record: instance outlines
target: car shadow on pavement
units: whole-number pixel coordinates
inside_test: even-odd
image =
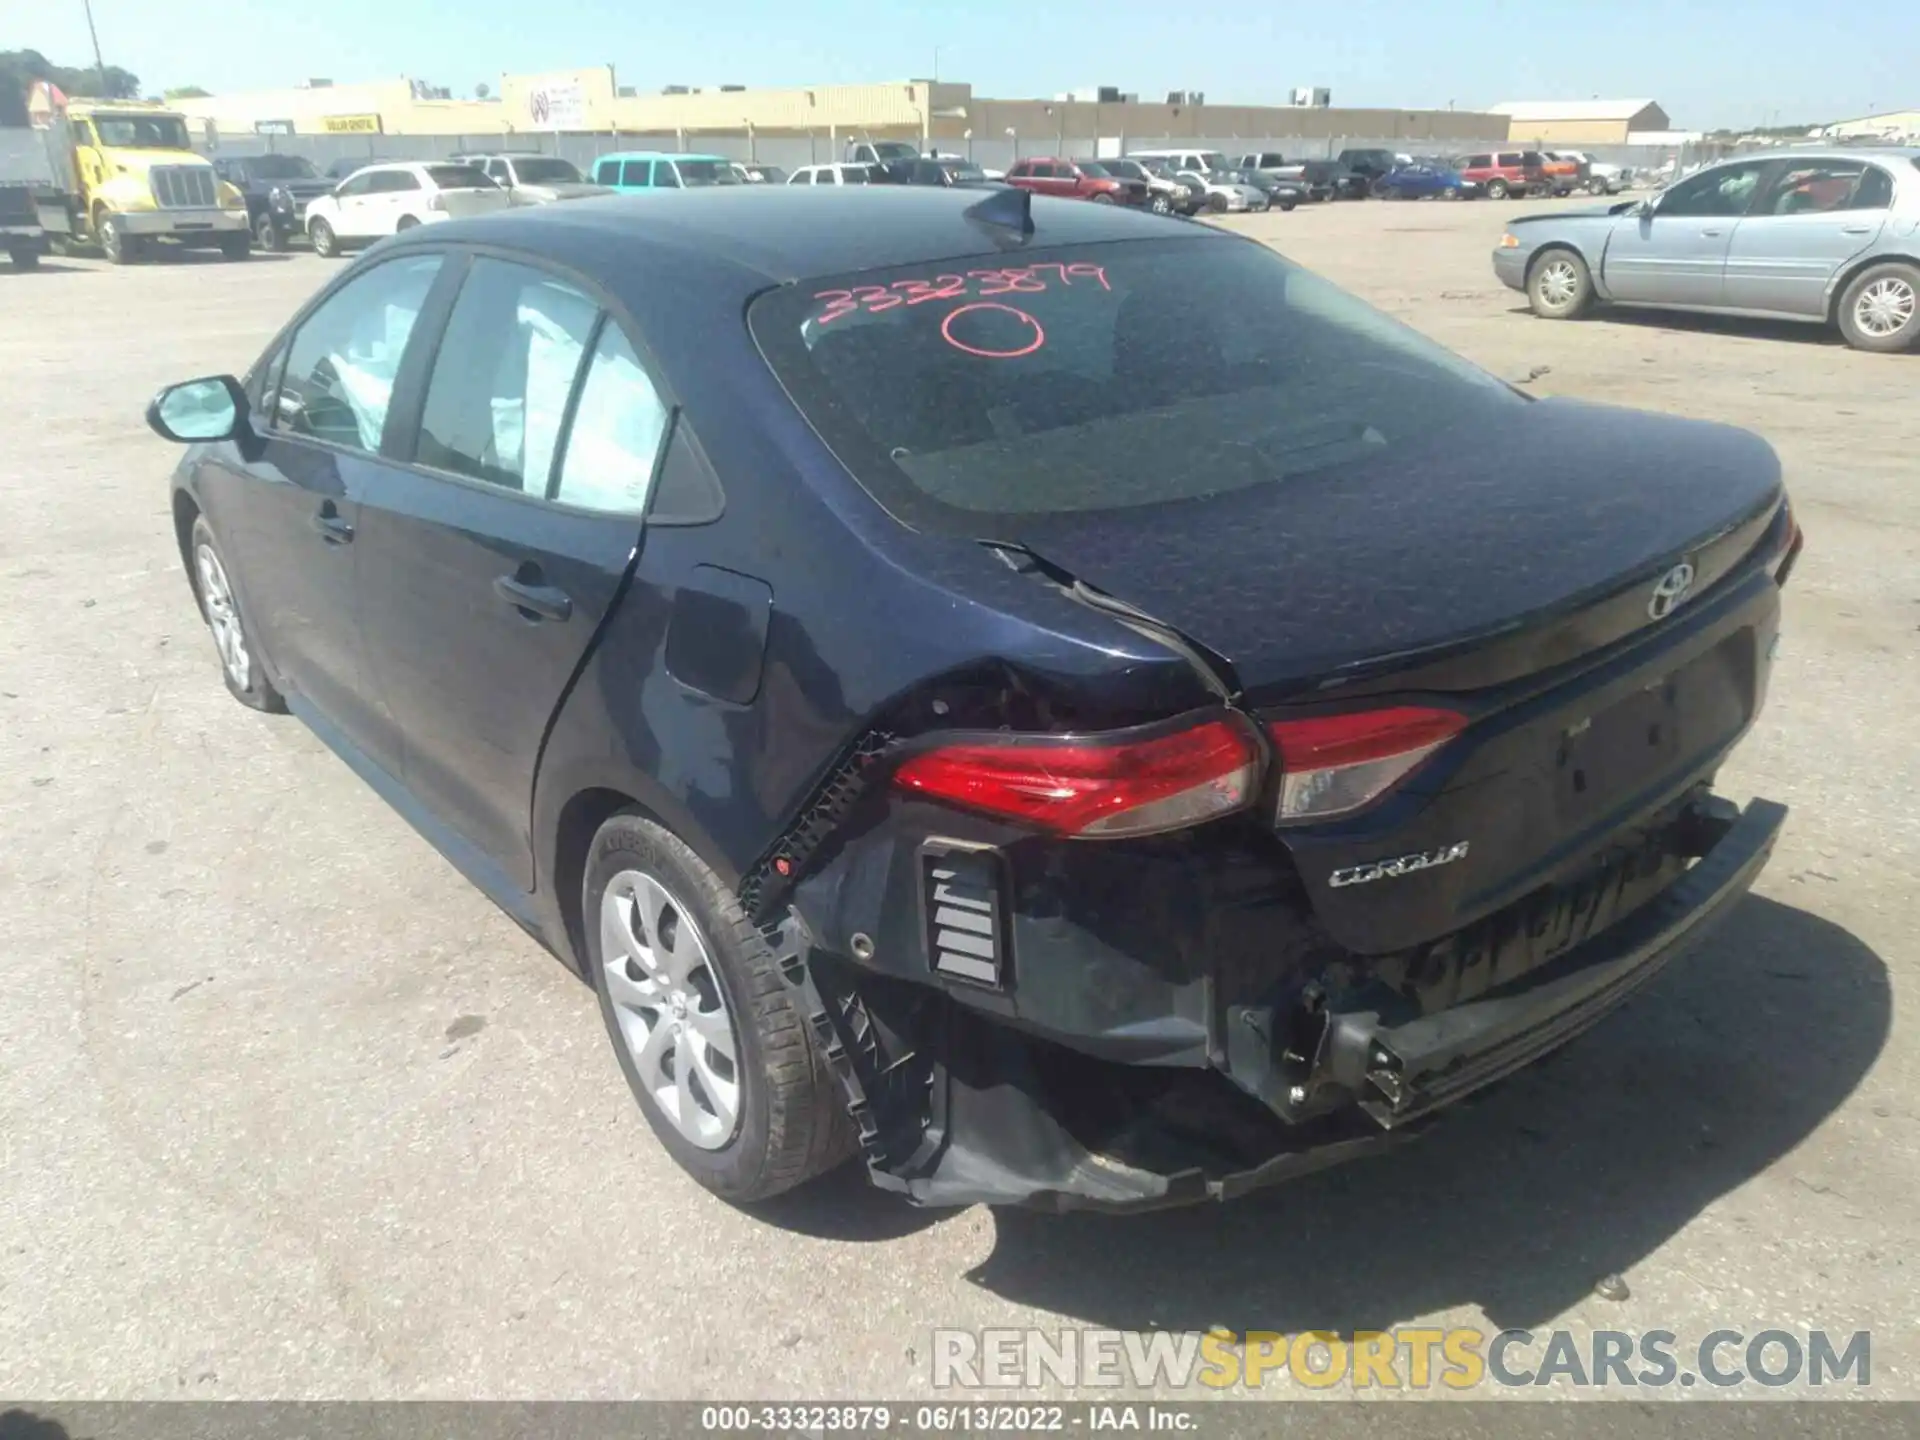
[[[1845,341],[1831,325],[1710,313],[1605,306],[1596,308],[1577,323],[1626,326],[1632,328],[1792,342],[1819,348],[1845,348]],[[1530,317],[1533,312],[1526,304],[1513,307],[1510,313]]]
[[[58,1422],[20,1408],[10,1408],[0,1412],[0,1440],[70,1440],[69,1431]]]
[[[1538,1325],[1583,1299],[1603,1275],[1627,1274],[1713,1202],[1786,1156],[1855,1090],[1887,1040],[1892,1012],[1889,972],[1876,954],[1842,927],[1787,905],[1751,896],[1696,953],[1682,958],[1623,1009],[1555,1056],[1488,1092],[1412,1144],[1233,1203],[1125,1217],[998,1211],[995,1251],[968,1278],[996,1295],[1098,1326],[1139,1330],[1379,1330],[1455,1306],[1476,1305],[1498,1327]]]
[[[901,1239],[927,1229],[963,1212],[916,1208],[897,1195],[879,1190],[870,1182],[865,1164],[856,1159],[798,1188],[749,1207],[755,1220],[815,1238],[857,1242],[883,1242]]]

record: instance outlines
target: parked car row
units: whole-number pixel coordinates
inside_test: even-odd
[[[1005,183],[1038,194],[1146,209],[1162,214],[1254,213],[1341,198],[1502,198],[1523,194],[1565,194],[1576,188],[1614,194],[1632,178],[1625,171],[1576,152],[1500,151],[1458,157],[1410,156],[1378,148],[1350,148],[1326,160],[1292,160],[1276,151],[1245,152],[1233,158],[1219,151],[1172,148],[1136,151],[1124,157],[1024,156],[1002,175],[958,156],[922,153],[905,141],[849,142],[843,160],[793,169],[694,152],[630,151],[599,156],[585,175],[570,159],[538,153],[468,152],[430,161],[353,159],[338,161],[323,172],[302,156],[271,154],[217,158],[216,173],[245,196],[253,244],[275,252],[304,237],[325,256],[432,221],[516,205],[539,205],[597,195],[756,184],[827,185],[905,184],[977,188]]]

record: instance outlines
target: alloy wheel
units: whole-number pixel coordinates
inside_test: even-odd
[[[618,1020],[617,1033],[646,1092],[667,1121],[689,1142],[708,1151],[722,1148],[733,1138],[741,1113],[740,1044],[724,993],[694,915],[654,876],[630,869],[612,877],[601,904],[601,949],[607,992]]]
[[[1916,313],[1917,298],[1914,283],[1899,276],[1887,276],[1870,285],[1859,294],[1854,305],[1854,323],[1862,333],[1876,339],[1887,339],[1899,333],[1912,322]]]
[[[1536,282],[1542,301],[1552,308],[1563,308],[1574,301],[1579,289],[1579,276],[1572,263],[1565,259],[1555,259],[1543,266]]]
[[[240,618],[228,579],[218,556],[211,546],[203,544],[197,547],[195,558],[206,619],[228,677],[237,690],[246,691],[251,684],[251,662]]]

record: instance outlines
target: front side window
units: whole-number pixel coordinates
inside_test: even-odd
[[[417,191],[423,188],[420,179],[410,171],[397,170],[397,171],[376,172],[371,189],[375,193],[399,193]]]
[[[545,496],[568,398],[598,311],[594,302],[575,288],[538,269],[482,257],[473,262],[450,315],[423,403],[416,462],[512,490]]]
[[[613,186],[620,184],[620,168],[618,162],[607,160],[598,161],[594,170],[594,181],[599,184]]]
[[[1657,213],[1662,216],[1731,218],[1745,215],[1753,199],[1766,162],[1752,162],[1715,168],[1689,178],[1674,186],[1658,203]]]
[[[410,336],[442,262],[436,254],[388,261],[347,282],[304,320],[293,337],[276,401],[270,408],[269,422],[278,430],[369,453],[379,450],[395,379]]]
[[[717,159],[699,159],[677,161],[680,181],[686,187],[702,187],[720,185],[736,185],[741,183],[730,162]]]
[[[766,292],[749,310],[750,325],[770,365],[843,463],[894,515],[922,528],[979,536],[1009,536],[1050,514],[1146,507],[1326,475],[1383,453],[1456,443],[1524,403],[1509,387],[1263,247],[1155,240],[1026,253],[997,267],[961,260],[802,283]]]
[[[646,506],[667,421],[667,410],[620,328],[610,320],[603,326],[583,385],[551,496],[564,503],[607,512],[641,514]]]
[[[179,117],[139,115],[95,115],[94,120],[101,143],[108,147],[161,149],[183,151],[191,148],[185,121]]]
[[[653,188],[681,188],[681,183],[676,171],[676,163],[665,161],[655,162],[653,176]]]
[[[842,184],[851,185],[861,185],[869,183],[871,177],[867,167],[858,165],[843,166],[840,172],[840,179]]]
[[[629,188],[651,188],[652,161],[625,161],[621,184]]]

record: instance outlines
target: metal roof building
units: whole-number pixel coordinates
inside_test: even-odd
[[[1504,102],[1491,107],[1491,113],[1505,115],[1509,121],[1509,139],[1516,143],[1561,144],[1627,144],[1636,132],[1668,132],[1673,127],[1666,111],[1651,99]]]

